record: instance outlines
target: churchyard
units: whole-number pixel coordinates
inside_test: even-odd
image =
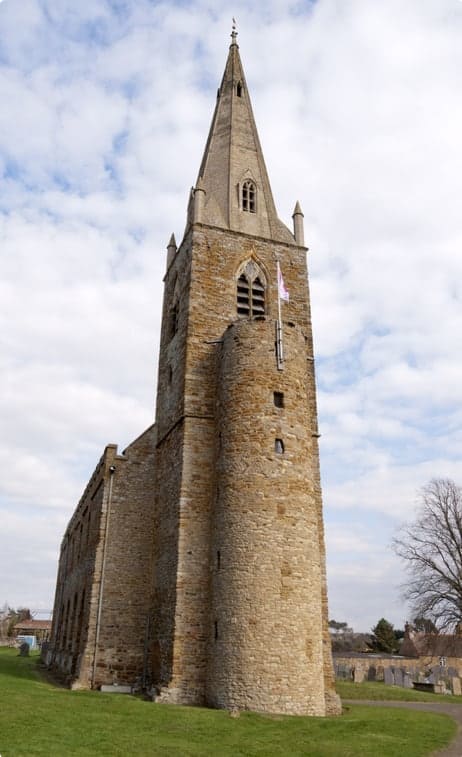
[[[332,718],[313,718],[259,715],[252,713],[231,713],[206,709],[153,704],[136,697],[87,691],[72,691],[58,686],[47,679],[36,654],[22,658],[16,649],[0,648],[0,754],[4,757],[53,757],[72,756],[143,757],[154,755],[177,757],[265,757],[280,756],[303,757],[389,757],[423,757],[449,743],[456,731],[455,722],[445,715],[345,704],[343,716]],[[371,687],[382,687],[382,693],[411,695],[410,691],[380,684],[351,684],[340,682],[340,696],[359,698],[362,690],[371,699]],[[436,695],[413,694],[415,700],[428,700]]]

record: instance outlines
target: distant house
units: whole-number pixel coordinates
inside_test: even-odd
[[[462,674],[462,630],[460,627],[454,635],[447,634],[429,633],[415,631],[411,626],[407,625],[405,631],[405,635],[400,650],[401,655],[418,659],[420,664],[431,666],[437,662],[442,667],[449,667],[458,669]]]
[[[363,633],[356,633],[350,630],[349,631],[337,633],[330,633],[332,652],[341,654],[350,652],[355,653],[368,653],[372,652],[372,638],[371,634]]]
[[[48,641],[51,632],[52,620],[33,620],[24,620],[18,623],[14,626],[15,636],[35,636],[38,642]]]

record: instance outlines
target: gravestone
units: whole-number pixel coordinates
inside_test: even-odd
[[[132,694],[132,687],[128,685],[109,684],[111,685],[101,685],[100,690],[104,693]]]
[[[336,677],[341,679],[345,679],[347,680],[351,679],[351,672],[352,672],[350,667],[343,663],[339,663],[341,664],[336,665]]]
[[[413,687],[412,676],[406,673],[403,676],[403,687],[406,688],[412,689]]]
[[[458,670],[453,667],[450,666],[448,669],[447,673],[449,678],[455,677],[459,677],[459,675]]]
[[[394,685],[395,683],[395,677],[393,672],[391,668],[385,668],[384,671],[384,680],[385,684],[390,685]]]
[[[367,679],[369,681],[375,681],[376,679],[376,669],[374,666],[370,666],[368,670]]]
[[[19,648],[19,656],[23,657],[27,657],[29,656],[30,648],[28,643],[26,642],[22,642]]]
[[[355,667],[353,671],[353,677],[354,683],[362,683],[364,680],[364,670],[361,668]]]
[[[451,690],[453,695],[459,695],[459,697],[462,693],[461,681],[459,677],[451,677],[450,681],[451,685]]]
[[[402,669],[398,668],[396,668],[394,672],[395,681],[395,685],[402,687],[403,685],[403,673]]]

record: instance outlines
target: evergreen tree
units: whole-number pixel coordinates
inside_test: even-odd
[[[398,643],[395,634],[393,625],[384,618],[381,618],[376,625],[372,628],[373,638],[373,647],[374,651],[386,653],[395,653],[398,649]]]

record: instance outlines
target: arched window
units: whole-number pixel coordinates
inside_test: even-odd
[[[254,183],[250,180],[246,180],[242,185],[242,209],[247,212],[254,213],[256,212],[256,188]]]
[[[237,313],[240,318],[257,318],[265,315],[265,286],[263,274],[258,267],[253,261],[249,261],[237,279]]]

